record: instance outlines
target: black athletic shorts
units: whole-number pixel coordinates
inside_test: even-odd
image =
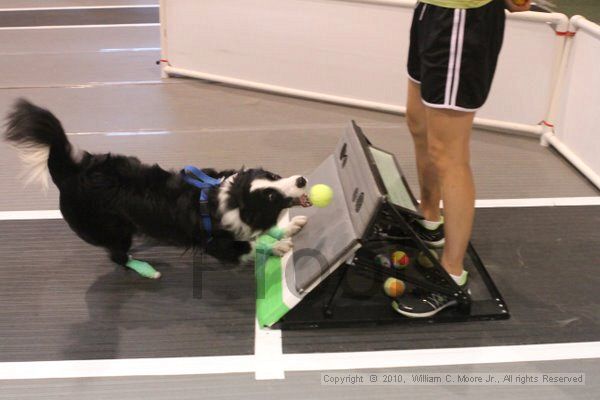
[[[420,84],[423,102],[428,106],[463,111],[475,111],[485,103],[491,86],[504,36],[505,14],[503,0],[494,0],[483,7],[471,9],[456,9],[439,7],[419,2],[414,12],[411,30],[408,63],[408,73],[410,79]]]

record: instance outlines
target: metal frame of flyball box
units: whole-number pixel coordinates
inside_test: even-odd
[[[353,258],[349,253],[349,261],[341,265],[336,272],[323,281],[320,286],[326,290],[316,289],[310,293],[293,309],[274,326],[281,329],[298,329],[353,326],[357,324],[373,324],[423,322],[455,322],[475,320],[489,320],[506,319],[510,317],[507,305],[501,295],[472,244],[468,245],[467,253],[480,278],[488,291],[490,300],[477,301],[472,299],[469,293],[459,287],[450,277],[436,257],[431,254],[427,246],[415,232],[411,225],[418,219],[422,219],[421,215],[412,210],[384,200],[379,206],[368,228],[360,241],[361,247],[355,252]],[[417,319],[405,318],[393,312],[388,304],[384,312],[380,306],[360,307],[363,299],[357,298],[351,306],[339,307],[337,303],[343,284],[349,274],[371,274],[369,278],[394,277],[414,285],[423,290],[436,291],[456,298],[458,306],[444,311],[430,318]],[[395,268],[384,268],[374,265],[371,258],[367,256],[370,244],[387,241],[378,239],[381,233],[391,228],[399,230],[403,236],[399,239],[387,239],[388,244],[410,241],[414,247],[428,257],[433,266],[423,275],[423,279],[417,279]],[[353,126],[367,157],[372,172],[380,191],[387,195],[387,191],[373,157],[368,150],[371,147],[383,152],[391,154],[372,145],[360,128],[353,121]],[[392,154],[397,169],[415,207],[418,204],[395,158]]]

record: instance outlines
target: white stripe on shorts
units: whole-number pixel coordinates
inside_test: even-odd
[[[426,5],[425,3],[420,14],[419,21],[422,21],[427,7],[427,3]]]
[[[452,83],[454,75],[455,60],[458,35],[458,31],[460,20],[460,10],[455,8],[454,13],[454,19],[451,39],[450,44],[450,51],[446,85],[444,105],[450,105],[452,87]]]
[[[453,80],[452,89],[451,106],[456,106],[458,92],[460,81],[461,63],[463,47],[465,26],[466,14],[466,10],[461,8],[460,13],[460,18],[458,37],[458,43],[456,63]]]

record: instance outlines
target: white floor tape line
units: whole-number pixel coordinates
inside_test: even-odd
[[[282,335],[281,330],[273,329],[261,329],[257,321],[255,321],[255,361],[256,365],[255,376],[255,380],[285,379],[283,356]]]
[[[55,219],[61,219],[63,218],[60,210],[34,210],[32,211],[0,211],[0,221],[15,220],[32,220]]]
[[[0,31],[11,30],[39,30],[62,29],[72,29],[95,28],[109,28],[132,27],[150,27],[155,26],[159,27],[161,23],[133,23],[129,24],[107,24],[85,25],[63,25],[41,26],[29,26],[7,27],[0,27]]]
[[[255,370],[254,356],[241,356],[192,357],[174,358],[157,358],[86,360],[26,362],[8,362],[0,363],[0,380],[39,379],[48,379],[98,377],[178,375],[194,375],[232,373],[249,373]]]
[[[527,345],[456,348],[362,352],[319,353],[301,354],[283,354],[279,361],[251,355],[241,356],[124,359],[23,362],[0,362],[0,380],[41,379],[100,377],[196,375],[235,373],[255,373],[259,380],[257,365],[266,361],[279,364],[269,367],[270,371],[259,379],[281,379],[271,373],[275,368],[290,372],[295,371],[358,370],[364,369],[403,368],[433,366],[489,364],[524,362],[555,361],[579,359],[600,359],[600,342],[581,342]]]
[[[507,199],[484,199],[476,200],[476,208],[497,208],[520,207],[540,207],[563,206],[591,206],[600,205],[600,196],[596,196],[594,197],[577,197],[555,198],[529,198]]]
[[[555,206],[559,207],[566,206],[600,206],[600,196],[595,197],[579,197],[557,198],[537,198],[515,199],[488,199],[476,200],[476,208],[496,208],[519,207],[550,207]],[[0,221],[5,220],[52,219],[58,219],[62,218],[59,210],[34,210],[30,211],[0,211]],[[147,133],[133,132],[116,132],[110,135],[118,136],[122,135],[153,134],[168,134],[168,131],[152,131]],[[75,135],[96,134],[94,133],[76,133]]]

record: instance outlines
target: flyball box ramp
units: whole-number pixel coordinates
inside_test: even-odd
[[[309,182],[328,184],[335,194],[329,207],[293,208],[279,221],[282,225],[298,214],[308,216],[308,223],[293,239],[294,249],[280,258],[257,253],[256,259],[257,303],[257,319],[260,327],[300,328],[371,323],[406,322],[410,320],[394,312],[390,306],[392,300],[383,293],[382,284],[387,277],[396,277],[408,284],[405,296],[418,295],[420,290],[430,290],[456,297],[459,306],[442,312],[427,320],[444,321],[509,318],[507,307],[477,254],[470,244],[464,266],[469,272],[470,294],[460,289],[440,265],[436,253],[428,249],[412,228],[417,220],[422,218],[418,211],[417,203],[393,155],[372,145],[360,128],[353,121],[348,127],[331,155],[308,176]],[[410,259],[408,266],[398,269],[380,260],[390,258],[394,251],[404,251]],[[275,240],[268,237],[260,237],[262,241]]]

